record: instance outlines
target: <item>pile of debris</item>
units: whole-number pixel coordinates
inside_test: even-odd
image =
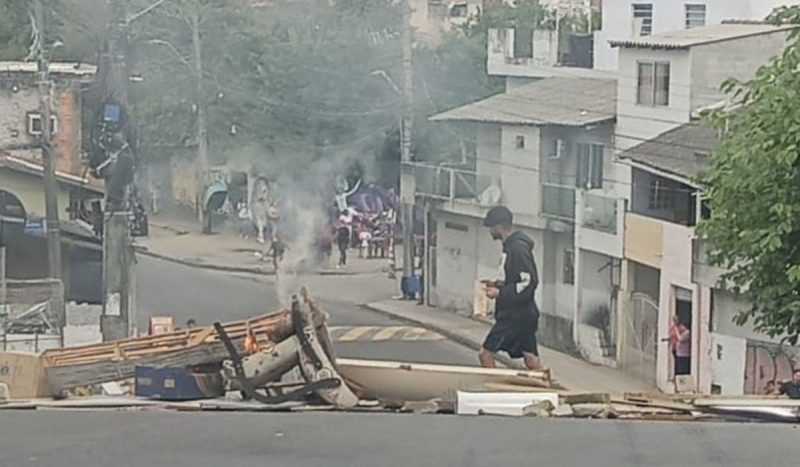
[[[336,358],[328,330],[327,316],[303,289],[292,300],[291,307],[252,319],[85,346],[51,350],[35,355],[0,353],[0,408],[14,409],[47,407],[164,408],[179,410],[333,410],[441,413],[548,418],[555,417],[636,419],[643,420],[760,420],[797,422],[800,418],[800,401],[768,397],[716,397],[628,394],[618,397],[605,393],[577,393],[554,388],[549,370],[529,371]]]

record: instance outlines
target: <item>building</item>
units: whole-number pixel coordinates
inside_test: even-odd
[[[796,0],[689,0],[681,2],[670,0],[603,0],[602,28],[595,33],[594,44],[594,67],[603,70],[616,70],[619,65],[616,52],[610,44],[615,42],[630,41],[642,37],[693,28],[719,24],[726,20],[762,20],[777,7],[789,4],[798,4]]]
[[[627,371],[655,383],[667,393],[675,390],[672,360],[666,340],[671,319],[674,314],[690,318],[692,325],[692,384],[702,392],[710,392],[712,384],[731,390],[730,373],[723,380],[714,382],[714,366],[721,365],[712,356],[712,338],[721,342],[710,330],[713,272],[695,266],[694,227],[704,212],[694,177],[709,163],[708,156],[721,136],[697,118],[702,109],[715,106],[727,98],[719,89],[722,82],[728,78],[751,79],[760,65],[781,53],[792,28],[760,24],[723,23],[718,25],[660,34],[612,43],[619,51],[619,69],[616,138],[618,161],[614,177],[629,184],[628,208],[625,214],[624,252],[621,275],[621,304],[619,314],[618,365]],[[731,329],[734,310],[716,313],[714,320],[726,321],[725,325],[718,323],[717,329]],[[726,362],[734,354],[726,352]]]
[[[419,195],[427,201],[430,250],[427,255],[428,301],[435,306],[460,310],[472,310],[475,280],[495,277],[500,258],[500,245],[493,242],[480,222],[489,207],[501,203],[513,210],[517,226],[535,241],[534,254],[542,280],[536,296],[542,310],[540,325],[542,343],[565,350],[575,350],[575,301],[586,296],[575,287],[576,238],[583,229],[576,226],[576,208],[576,199],[582,199],[583,192],[601,195],[607,190],[613,193],[614,187],[604,181],[603,174],[611,171],[612,157],[611,145],[616,101],[616,83],[612,80],[599,81],[580,78],[549,78],[434,116],[432,120],[472,126],[477,137],[476,156],[466,168],[415,165]],[[615,218],[613,232],[620,233]]]
[[[67,300],[86,301],[96,300],[102,284],[101,271],[102,248],[91,227],[94,217],[101,212],[104,193],[102,182],[89,177],[82,157],[83,137],[83,91],[93,82],[96,67],[70,63],[53,63],[50,70],[53,82],[52,113],[53,143],[55,157],[58,212],[62,227],[62,275],[65,279],[64,289]],[[44,234],[46,230],[43,170],[39,137],[41,133],[41,118],[37,85],[37,67],[35,63],[19,62],[0,62],[0,190],[6,211],[8,206],[15,206],[15,219],[24,218],[25,226],[13,232],[4,232],[3,242],[8,248],[7,271],[9,278],[24,280],[48,277]]]

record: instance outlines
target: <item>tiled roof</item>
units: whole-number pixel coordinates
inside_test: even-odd
[[[552,125],[581,126],[615,119],[617,81],[606,79],[574,78],[555,77],[543,79],[473,103],[447,111],[431,117],[433,121],[453,120],[524,125]]]

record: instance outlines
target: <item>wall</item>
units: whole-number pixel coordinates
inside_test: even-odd
[[[46,217],[43,178],[40,176],[23,173],[0,167],[0,186],[17,196],[22,203],[29,217],[33,216]],[[67,209],[69,206],[69,187],[61,182],[58,186],[58,197],[59,218],[63,220],[69,220],[69,215]]]
[[[476,172],[481,175],[486,175],[495,178],[499,178],[501,173],[501,168],[502,134],[500,125],[482,123],[476,125],[477,129],[476,158]]]
[[[0,149],[6,149],[16,156],[35,160],[40,163],[41,159],[40,150],[34,149],[38,144],[37,138],[27,133],[27,115],[32,112],[39,112],[39,103],[38,92],[30,75],[19,78],[4,77],[0,79]],[[81,145],[81,119],[80,94],[68,83],[60,83],[54,90],[54,110],[57,121],[57,131],[54,136],[57,170],[75,175],[83,175],[83,165],[80,157]],[[11,88],[14,85],[20,86],[19,91],[13,92]]]
[[[608,45],[609,40],[625,40],[634,38],[632,3],[653,3],[653,34],[685,29],[685,3],[706,4],[706,25],[718,24],[727,19],[762,19],[774,6],[789,3],[785,0],[690,0],[679,2],[672,0],[604,0],[602,7],[602,30],[595,33],[594,54],[596,68],[606,70],[616,70],[619,61],[615,50]]]
[[[629,48],[621,48],[620,52],[617,103],[617,121],[615,147],[619,152],[639,144],[690,120],[690,89],[691,81],[690,52],[686,50],[660,50]],[[661,61],[670,63],[670,73],[669,106],[649,106],[637,104],[637,65],[638,61]]]
[[[502,158],[501,172],[504,204],[516,214],[538,216],[541,206],[540,177],[540,151],[541,137],[539,128],[534,126],[518,126],[504,125],[501,132]],[[516,136],[521,136],[525,138],[525,146],[522,150],[516,148]]]
[[[720,90],[721,83],[730,78],[734,78],[745,81],[753,78],[758,68],[766,63],[775,56],[781,54],[785,46],[788,35],[788,30],[774,33],[741,38],[734,40],[714,43],[693,47],[691,51],[691,111],[722,101],[726,97]]]

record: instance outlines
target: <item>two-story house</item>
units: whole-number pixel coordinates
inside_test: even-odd
[[[710,300],[693,279],[693,249],[694,227],[704,210],[694,178],[708,163],[708,154],[717,143],[719,135],[697,118],[699,112],[726,99],[719,86],[727,78],[750,79],[761,65],[782,52],[792,28],[750,23],[724,23],[611,43],[619,49],[619,70],[615,140],[618,157],[614,177],[629,186],[628,209],[625,215],[624,250],[620,283],[622,290],[618,327],[618,363],[625,370],[656,383],[664,391],[674,391],[672,357],[666,340],[671,318],[676,314],[691,324],[692,340],[691,380],[699,391],[708,392],[711,388]]]
[[[603,70],[616,70],[620,64],[616,52],[611,44],[620,41],[625,41],[662,33],[719,24],[725,20],[762,20],[777,7],[799,3],[795,0],[687,0],[677,2],[673,0],[603,0],[602,28],[595,33],[594,48],[594,67]]]
[[[429,302],[436,306],[468,311],[472,309],[475,281],[496,277],[500,259],[501,245],[493,243],[481,221],[489,207],[502,203],[515,212],[515,224],[535,241],[534,256],[539,267],[540,283],[537,299],[541,309],[540,334],[543,344],[562,349],[575,349],[575,300],[587,293],[576,283],[576,208],[578,193],[589,191],[602,192],[606,174],[612,170],[612,142],[617,86],[614,81],[577,78],[549,78],[434,116],[432,120],[472,126],[477,139],[476,154],[466,168],[416,165],[418,193],[427,201],[430,247],[425,275]],[[612,226],[605,224],[602,228],[617,231],[617,218]]]

